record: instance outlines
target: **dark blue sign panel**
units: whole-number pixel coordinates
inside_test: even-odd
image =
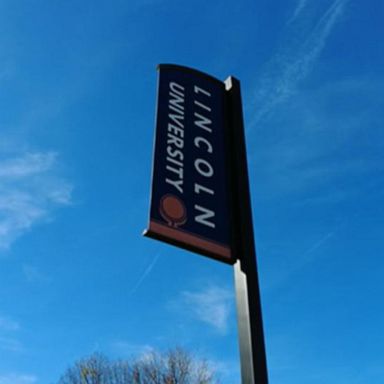
[[[144,234],[231,264],[235,262],[231,250],[229,205],[226,150],[225,105],[225,87],[224,83],[210,76],[191,69],[174,65],[159,65],[159,76],[156,127],[149,229]]]

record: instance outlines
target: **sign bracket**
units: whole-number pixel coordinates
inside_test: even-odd
[[[232,225],[232,235],[233,249],[237,261],[234,266],[234,271],[238,320],[239,345],[240,349],[242,384],[268,384],[268,379],[260,294],[257,269],[250,194],[243,119],[240,83],[236,78],[230,77],[225,81],[227,96],[227,127],[229,131],[230,147],[227,151],[230,155],[230,177],[233,227]]]

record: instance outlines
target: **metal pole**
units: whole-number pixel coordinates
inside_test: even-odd
[[[254,238],[246,152],[240,85],[239,81],[230,76],[225,82],[227,93],[228,126],[230,142],[228,145],[231,155],[230,163],[232,216],[234,223],[234,229],[232,236],[234,250],[238,260],[234,266],[237,311],[242,384],[268,384],[267,366],[263,328],[260,295],[258,279]]]

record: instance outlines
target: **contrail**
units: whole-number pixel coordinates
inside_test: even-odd
[[[345,7],[349,0],[335,0],[329,7],[309,34],[309,37],[299,46],[293,43],[286,54],[286,48],[281,48],[273,57],[265,73],[261,78],[260,88],[256,95],[255,103],[258,109],[251,122],[250,127],[252,127],[272,111],[277,105],[285,100],[293,93],[296,86],[300,81],[306,78],[314,66],[316,61],[324,48],[328,38],[337,22],[342,14]]]
[[[137,289],[138,289],[145,279],[148,276],[155,265],[160,256],[160,254],[157,254],[146,268],[143,273],[138,280],[134,286],[131,290],[130,293],[131,294],[135,293]]]
[[[308,2],[308,0],[299,0],[299,1],[295,9],[292,17],[288,20],[287,24],[290,24],[296,20],[296,19],[300,14],[305,7]]]
[[[312,254],[320,248],[330,240],[344,225],[343,223],[337,227],[324,235],[298,257],[295,260],[288,268],[285,268],[284,273],[275,279],[266,289],[275,289],[286,283],[292,276],[294,274],[315,260],[313,256],[312,258]]]
[[[307,260],[308,260],[310,255],[324,244],[332,237],[333,237],[340,228],[340,227],[337,228],[331,231],[326,234],[319,240],[311,246],[308,250],[304,252],[303,256],[303,260],[304,258]]]

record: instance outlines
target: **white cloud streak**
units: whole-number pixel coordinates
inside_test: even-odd
[[[11,353],[20,353],[24,351],[24,347],[20,341],[16,338],[14,336],[15,333],[20,330],[20,324],[12,318],[6,316],[0,315],[0,352],[5,351]]]
[[[20,341],[16,339],[7,337],[0,337],[0,350],[2,350],[8,352],[16,353],[20,353],[24,351],[24,347]]]
[[[114,340],[110,346],[114,354],[124,358],[130,358],[135,357],[135,358],[139,357],[140,358],[155,350],[151,345],[143,344],[135,344],[128,342],[124,340]]]
[[[201,321],[213,327],[217,331],[221,333],[226,333],[228,326],[228,322],[232,307],[233,295],[229,290],[222,288],[213,286],[201,291],[195,292],[186,291],[182,292],[181,298],[185,306],[188,307],[195,317]]]
[[[278,274],[272,279],[268,281],[264,288],[268,290],[276,289],[292,281],[292,277],[298,272],[316,260],[317,261],[326,256],[326,252],[321,252],[322,248],[326,248],[328,243],[349,223],[345,220],[331,230],[320,235],[318,239],[308,246],[306,250],[300,254],[296,254],[293,259],[289,261],[289,265],[284,265],[284,268],[280,268]]]
[[[336,229],[329,232],[324,235],[309,248],[305,252],[303,256],[303,259],[307,261],[309,261],[311,257],[311,255],[328,242],[336,233],[338,229]]]
[[[239,361],[235,359],[236,360],[225,360],[218,358],[208,358],[202,357],[200,361],[205,361],[209,367],[210,367],[217,377],[219,383],[241,383],[240,368]]]
[[[17,179],[36,174],[49,170],[52,166],[56,158],[56,154],[52,152],[47,153],[27,153],[23,156],[4,160],[0,163],[0,177],[3,178],[13,179]]]
[[[288,20],[287,24],[293,23],[301,13],[304,9],[306,6],[308,2],[308,0],[299,0],[291,18]]]
[[[0,316],[0,330],[5,331],[15,331],[19,329],[20,327],[19,323],[10,318],[2,316]]]
[[[37,377],[33,375],[24,374],[16,373],[11,373],[13,374],[1,375],[0,376],[0,384],[33,384],[37,382]]]
[[[43,273],[40,269],[33,265],[27,264],[23,263],[25,264],[22,264],[22,272],[27,282],[32,283],[48,283],[50,282],[50,278]]]
[[[264,136],[258,144],[257,149],[250,154],[250,165],[257,174],[257,179],[262,181],[262,187],[258,187],[258,198],[272,199],[282,195],[299,197],[297,202],[300,206],[335,203],[356,196],[361,192],[363,185],[355,181],[365,178],[371,183],[377,179],[377,175],[384,169],[384,165],[376,160],[382,150],[382,141],[372,139],[365,143],[368,152],[363,156],[351,156],[351,149],[356,147],[355,140],[369,127],[371,137],[378,137],[380,120],[378,116],[381,109],[380,101],[382,97],[383,82],[379,79],[364,79],[327,83],[309,92],[301,92],[294,96],[290,102],[279,108],[279,113],[263,124],[268,128],[279,123],[279,130],[266,130]],[[340,100],[344,100],[333,112],[328,109],[330,102],[335,104]],[[370,186],[365,182],[363,187],[378,191],[376,186]],[[344,114],[345,107],[351,108],[351,113]],[[364,108],[357,108],[362,104]]]
[[[301,39],[296,36],[293,42],[282,48],[277,52],[268,64],[257,85],[258,90],[255,97],[254,104],[257,105],[257,111],[253,118],[250,125],[251,127],[271,113],[277,105],[284,101],[294,93],[299,82],[306,78],[314,66],[318,58],[323,50],[330,35],[343,13],[348,0],[335,0],[327,9],[311,31],[301,32]],[[297,24],[300,20],[300,15],[307,2],[303,1],[297,7],[295,21]],[[292,31],[287,30],[287,34]]]
[[[153,268],[157,262],[160,256],[160,254],[157,254],[149,264],[146,268],[143,273],[139,278],[132,289],[131,288],[130,294],[132,294],[136,292],[146,278],[151,272]]]
[[[70,204],[71,200],[72,186],[65,180],[56,176],[57,154],[53,152],[26,152],[28,153],[16,154],[0,160],[0,250],[9,248],[12,243],[20,236],[37,223],[49,218],[51,210],[57,206]]]

